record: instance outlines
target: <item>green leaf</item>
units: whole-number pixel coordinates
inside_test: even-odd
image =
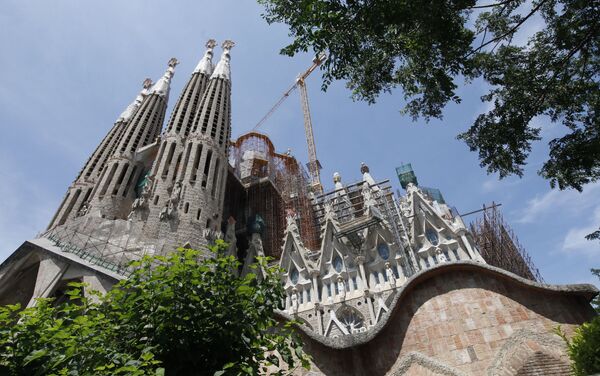
[[[45,350],[41,349],[42,350],[36,350],[34,351],[26,357],[25,357],[24,361],[24,365],[28,365],[30,363],[47,355],[49,351]]]

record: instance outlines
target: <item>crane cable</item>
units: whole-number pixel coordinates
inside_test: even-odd
[[[298,86],[300,81],[304,81],[316,68],[326,60],[327,56],[325,53],[319,53],[313,60],[313,64],[303,73],[298,77],[294,83],[271,108],[260,120],[252,129],[252,131],[255,131],[265,123],[268,119],[279,107],[289,96]]]

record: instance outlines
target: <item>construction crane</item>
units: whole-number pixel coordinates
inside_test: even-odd
[[[318,195],[323,193],[323,189],[320,178],[320,172],[321,166],[317,158],[316,149],[314,140],[312,122],[310,112],[307,89],[305,80],[321,63],[325,61],[326,57],[326,53],[320,53],[314,58],[311,66],[303,73],[298,76],[295,82],[283,95],[259,122],[254,126],[253,130],[256,130],[266,122],[266,121],[289,96],[295,89],[299,87],[304,119],[304,125],[307,144],[309,161],[307,165],[311,178],[311,187],[314,193]]]

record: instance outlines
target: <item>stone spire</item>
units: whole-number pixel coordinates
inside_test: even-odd
[[[104,168],[109,157],[113,154],[126,126],[140,106],[143,100],[148,94],[152,81],[148,78],[144,80],[142,89],[135,99],[123,112],[117,119],[113,126],[95,150],[86,163],[75,180],[68,189],[64,199],[48,227],[51,228],[64,223],[69,219],[75,218],[79,214],[85,214],[90,196],[96,182]]]
[[[234,43],[226,40],[222,46],[224,50],[220,60],[212,74],[201,100],[188,137],[185,142],[185,148],[181,162],[181,178],[177,178],[174,186],[181,187],[164,197],[159,197],[157,204],[160,208],[159,220],[158,233],[159,238],[168,240],[173,245],[189,243],[194,248],[207,243],[202,233],[220,232],[228,162],[227,157],[228,143],[231,133],[231,94],[230,71],[230,51]],[[150,219],[147,228],[153,226]],[[157,174],[161,173],[161,167],[158,167]],[[171,227],[177,226],[176,233]],[[151,212],[157,210],[151,207]]]
[[[223,51],[221,58],[216,67],[211,77],[212,78],[221,78],[229,81],[231,80],[230,61],[230,50],[235,46],[234,42],[230,40],[226,40],[222,45]]]
[[[213,54],[213,50],[216,45],[216,41],[214,39],[210,39],[205,45],[206,51],[203,57],[199,62],[195,69],[194,69],[193,73],[200,73],[205,74],[209,76],[212,74],[214,67],[212,61]]]
[[[145,96],[147,96],[149,92],[149,88],[154,84],[150,78],[146,78],[143,83],[143,88],[135,99],[123,112],[119,117],[116,122],[117,123],[122,122],[120,123],[125,123],[131,119],[135,112],[140,106]]]
[[[215,40],[211,39],[206,44],[206,51],[196,67],[181,94],[171,114],[171,117],[166,128],[166,134],[177,134],[181,133],[184,137],[189,134],[193,120],[196,115],[201,98],[208,84],[209,79],[214,67],[212,61],[213,53],[213,49],[216,44]]]
[[[169,94],[170,88],[170,84],[171,80],[174,75],[176,65],[179,64],[178,60],[175,58],[171,58],[168,63],[168,67],[165,73],[155,84],[150,91],[151,94],[155,94],[163,97],[166,103],[168,101]]]
[[[168,61],[168,67],[164,75],[149,90],[148,94],[144,96],[139,106],[127,124],[118,143],[93,191],[90,205],[92,212],[108,218],[126,218],[130,211],[131,206],[135,198],[134,188],[140,177],[144,175],[150,164],[142,155],[138,154],[138,150],[152,144],[160,134],[165,115],[171,79],[174,74],[174,69],[178,62],[174,57]]]
[[[168,217],[174,216],[177,210],[176,201],[178,202],[178,189],[181,185],[180,181],[185,170],[186,166],[182,161],[186,140],[190,132],[193,122],[200,108],[200,103],[209,81],[213,69],[212,58],[215,41],[211,39],[206,44],[207,50],[182,91],[172,112],[171,117],[161,140],[158,156],[154,162],[151,172],[154,181],[153,194],[155,199],[148,207],[148,218],[145,230],[148,236],[156,236],[160,232],[159,227],[168,225]],[[135,217],[144,219],[144,215],[142,214]]]

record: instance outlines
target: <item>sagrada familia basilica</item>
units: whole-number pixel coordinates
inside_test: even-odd
[[[402,165],[397,171],[404,193],[393,192],[390,180],[377,180],[365,163],[356,168],[358,180],[346,185],[336,172],[330,192],[312,187],[302,165],[289,152],[279,153],[266,135],[254,131],[231,140],[231,41],[224,41],[217,65],[212,64],[216,43],[212,39],[179,96],[163,129],[172,80],[178,60],[170,59],[164,75],[155,82],[146,79],[134,101],[121,114],[75,178],[46,230],[34,239],[26,241],[0,265],[0,304],[19,303],[24,307],[34,305],[37,297],[54,297],[61,302],[68,282],[81,281],[102,293],[130,273],[129,262],[147,254],[164,254],[178,247],[201,249],[221,237],[229,244],[228,252],[241,260],[243,274],[257,256],[270,256],[285,270],[280,279],[287,293],[278,314],[282,320],[297,319],[306,350],[312,357],[312,370],[295,370],[297,374],[360,375],[569,375],[569,362],[563,341],[552,331],[558,324],[568,332],[595,315],[589,301],[599,292],[591,285],[546,285],[527,268],[516,270],[491,260],[511,258],[509,242],[490,254],[485,241],[466,225],[458,211],[446,203],[439,190],[420,186],[411,165]]]

